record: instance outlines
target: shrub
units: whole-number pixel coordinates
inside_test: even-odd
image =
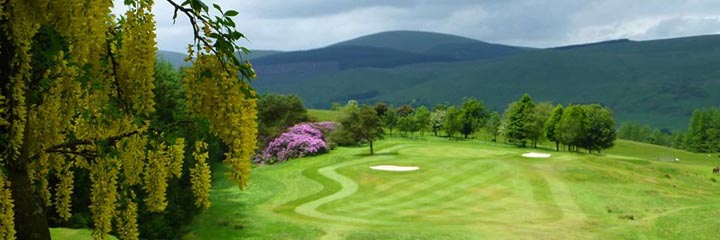
[[[255,162],[262,164],[271,164],[286,161],[290,159],[299,158],[326,152],[329,148],[324,136],[336,128],[333,122],[320,122],[318,123],[302,123],[289,128],[287,132],[281,134],[269,143],[267,147],[260,154],[255,157]]]

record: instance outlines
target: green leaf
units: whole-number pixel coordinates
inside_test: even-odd
[[[226,17],[225,20],[225,24],[228,26],[233,28],[237,26],[236,25],[234,21],[229,17]]]
[[[244,47],[240,47],[240,48],[243,52],[243,53],[247,54],[246,55],[251,53],[252,52],[248,49]]]
[[[240,32],[234,31],[230,33],[230,36],[232,40],[238,40],[243,36]]]
[[[200,12],[202,7],[201,4],[201,2],[197,0],[188,0],[191,2],[189,3],[192,9],[196,12]]]
[[[221,8],[218,4],[213,3],[213,7],[222,13],[223,12]]]
[[[225,16],[234,17],[232,16],[237,16],[238,14],[238,12],[234,10],[228,10],[225,14]]]
[[[213,38],[218,39],[223,37],[219,34],[214,32],[213,32],[208,36],[211,38]]]

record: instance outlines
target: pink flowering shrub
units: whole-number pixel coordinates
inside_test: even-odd
[[[286,161],[290,159],[299,158],[326,152],[328,149],[325,139],[325,131],[329,132],[334,129],[334,123],[330,122],[322,122],[320,123],[302,123],[289,128],[287,132],[283,133],[278,137],[271,141],[263,151],[255,157],[255,162],[262,164],[271,164]]]
[[[320,130],[326,137],[328,134],[328,133],[336,129],[336,124],[335,122],[331,122],[327,121],[329,122],[316,122],[306,123],[309,125],[318,130]]]

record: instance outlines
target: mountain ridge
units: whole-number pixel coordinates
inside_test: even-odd
[[[260,92],[294,93],[302,97],[308,107],[329,108],[332,102],[344,102],[352,98],[367,103],[382,101],[394,104],[434,105],[440,103],[459,103],[464,96],[473,96],[483,100],[492,109],[502,111],[508,103],[526,92],[539,101],[552,101],[563,104],[595,102],[613,108],[619,121],[633,121],[650,124],[658,128],[685,129],[692,109],[713,106],[720,102],[720,94],[710,90],[720,88],[720,68],[712,67],[720,65],[720,35],[703,35],[677,38],[639,41],[618,40],[542,49],[514,47],[509,54],[491,54],[487,52],[500,51],[504,47],[477,50],[478,54],[467,57],[452,55],[458,53],[472,53],[468,49],[479,41],[467,38],[451,38],[447,41],[435,41],[436,45],[429,45],[427,38],[423,44],[407,44],[408,50],[384,48],[387,53],[378,53],[380,46],[371,46],[376,54],[390,54],[400,59],[410,60],[394,64],[381,64],[385,58],[378,55],[361,58],[363,50],[327,56],[323,59],[308,53],[329,52],[339,44],[303,52],[283,52],[287,56],[293,56],[293,61],[269,61],[283,55],[273,55],[253,59],[253,65],[258,73],[258,79],[252,85]],[[434,56],[420,61],[408,56]],[[441,34],[429,36],[433,38],[448,36]],[[413,32],[414,36],[422,36],[422,32]],[[456,51],[447,46],[458,46]]]

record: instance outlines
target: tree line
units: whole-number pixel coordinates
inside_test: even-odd
[[[720,108],[705,108],[703,109],[696,109],[693,113],[689,122],[688,131],[680,131],[672,132],[666,129],[660,129],[649,127],[651,126],[631,122],[623,123],[618,132],[618,137],[622,139],[630,140],[666,146],[696,152],[708,153],[711,152],[720,152]]]
[[[373,106],[362,105],[351,99],[346,106],[335,106],[334,108],[345,112],[350,116],[340,125],[352,125],[357,129],[363,129],[356,124],[363,122],[372,122],[374,129],[386,129],[390,135],[395,134],[411,137],[416,133],[423,135],[427,132],[432,132],[436,136],[443,134],[449,138],[467,138],[476,137],[484,133],[496,142],[499,137],[504,137],[506,142],[523,147],[536,147],[539,142],[546,140],[554,142],[557,150],[579,151],[583,148],[589,152],[602,150],[612,147],[616,136],[615,122],[611,110],[598,104],[572,105],[565,107],[547,102],[535,103],[529,95],[525,94],[517,101],[510,103],[502,114],[488,109],[483,102],[471,97],[466,97],[459,106],[451,105],[436,105],[431,109],[422,105],[415,108],[409,105],[397,107],[380,102]],[[371,141],[382,137],[377,131],[371,130],[372,134],[366,134],[364,140]],[[368,113],[372,111],[374,116]]]

